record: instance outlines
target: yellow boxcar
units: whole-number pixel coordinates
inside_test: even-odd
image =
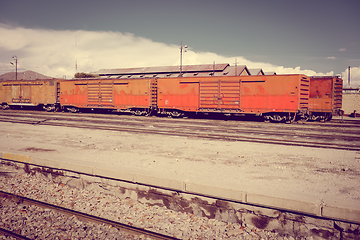
[[[58,83],[59,81],[55,79],[49,80],[32,80],[4,81],[0,82],[0,103],[2,108],[5,109],[14,106],[43,106],[47,110],[54,110],[58,102]]]

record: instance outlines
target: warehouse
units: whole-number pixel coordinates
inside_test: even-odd
[[[181,71],[179,66],[168,66],[152,67],[132,68],[110,69],[102,69],[96,72],[91,73],[93,74],[105,77],[128,78],[151,78],[158,77],[156,78],[177,77],[183,77],[206,76],[247,76],[251,75],[249,69],[244,65],[231,66],[227,62],[222,64],[214,64],[192,65],[186,65],[182,66]]]

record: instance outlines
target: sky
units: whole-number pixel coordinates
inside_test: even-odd
[[[51,1],[47,0],[0,0],[0,74],[15,71],[13,55],[18,59],[18,71],[32,70],[48,76],[72,78],[76,72],[93,72],[103,69],[160,66],[174,66],[180,64],[180,48],[181,42],[189,47],[183,54],[183,65],[223,63],[245,65],[249,68],[261,68],[266,72],[274,72],[281,74],[302,73],[310,76],[319,75],[341,75],[346,85],[348,81],[348,69],[350,65],[351,85],[360,86],[360,0],[304,0],[300,1],[278,0],[254,0],[250,1],[236,0],[193,0],[189,1],[161,0],[105,0],[101,1],[91,0],[84,1],[74,0]]]

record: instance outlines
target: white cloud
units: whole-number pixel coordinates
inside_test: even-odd
[[[332,56],[331,57],[327,57],[327,59],[329,59],[334,60],[338,58]]]
[[[338,51],[342,52],[347,50],[344,48],[340,48]]]
[[[180,64],[180,56],[179,46],[166,44],[135,36],[131,33],[91,31],[61,31],[37,29],[28,29],[20,27],[13,27],[9,25],[0,24],[0,36],[7,36],[0,38],[0,74],[14,70],[14,66],[9,65],[13,55],[17,55],[19,62],[19,70],[32,70],[53,77],[62,77],[73,78],[75,71],[75,65],[77,61],[78,72],[92,72],[101,69],[136,67],[161,66],[171,66]],[[262,68],[264,72],[275,72],[278,74],[291,74],[299,73],[309,75],[333,75],[333,72],[324,73],[320,73],[310,70],[304,70],[299,67],[289,68],[284,67],[262,62],[252,62],[240,56],[228,57],[221,56],[210,52],[197,52],[189,48],[183,56],[183,65],[200,64],[227,63],[234,64],[236,58],[239,65],[247,65],[248,68]]]
[[[350,86],[348,83],[348,76],[349,72],[348,68],[343,71],[342,73],[342,77],[344,84],[343,84],[344,86],[359,87],[360,85],[360,66],[358,67],[351,67],[350,70]]]

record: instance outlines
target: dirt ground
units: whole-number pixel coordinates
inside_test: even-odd
[[[16,151],[28,155],[55,160],[64,161],[104,168],[148,175],[223,188],[241,190],[256,193],[279,194],[286,197],[300,199],[309,196],[314,197],[325,203],[360,203],[360,152],[351,151],[252,143],[244,142],[231,142],[225,141],[143,134],[47,126],[15,124],[0,122],[0,151],[7,152]]]

